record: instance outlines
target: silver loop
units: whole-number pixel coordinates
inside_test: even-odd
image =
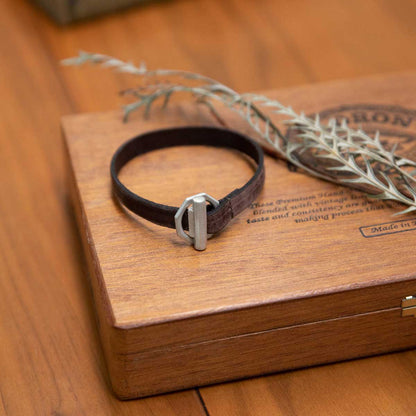
[[[207,222],[206,201],[210,202],[215,207],[219,206],[219,201],[205,193],[199,193],[185,199],[181,206],[175,214],[175,221],[176,231],[178,235],[190,244],[192,244],[196,250],[205,250],[206,246],[206,242],[208,237],[207,232]],[[188,219],[190,231],[190,236],[185,232],[182,226],[182,220],[184,213],[188,208]]]

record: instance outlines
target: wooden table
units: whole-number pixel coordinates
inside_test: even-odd
[[[95,69],[62,69],[59,59],[75,54],[79,49],[110,54],[137,62],[144,59],[150,67],[180,68],[205,73],[241,91],[269,89],[310,82],[416,68],[414,49],[416,38],[416,3],[409,0],[398,1],[318,0],[314,1],[238,0],[164,1],[67,27],[58,27],[26,0],[3,0],[0,4],[0,141],[1,192],[0,205],[1,230],[0,238],[0,414],[13,415],[212,415],[416,415],[416,352],[412,351],[220,385],[128,402],[120,402],[110,393],[95,321],[86,269],[67,189],[67,170],[58,121],[63,114],[114,109],[121,103],[115,92],[135,83],[133,77]]]

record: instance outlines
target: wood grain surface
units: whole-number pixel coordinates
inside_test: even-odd
[[[152,67],[174,67],[202,72],[243,91],[277,88],[310,82],[416,68],[416,56],[412,52],[416,37],[415,25],[416,6],[413,1],[338,0],[334,1],[258,1],[182,0],[160,2],[65,28],[58,28],[27,0],[3,0],[0,5],[0,97],[0,153],[1,179],[0,290],[3,298],[0,304],[0,413],[7,415],[79,415],[83,414],[196,415],[320,415],[325,414],[354,415],[411,415],[415,414],[416,362],[414,351],[283,374],[176,394],[129,402],[120,402],[111,395],[107,384],[83,257],[74,219],[69,203],[63,147],[60,137],[59,119],[64,113],[113,110],[120,102],[115,93],[135,82],[131,77],[94,70],[62,70],[57,61],[82,49],[111,54],[137,62],[143,59]]]

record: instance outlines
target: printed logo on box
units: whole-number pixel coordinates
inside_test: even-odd
[[[401,220],[391,222],[360,227],[359,229],[363,237],[368,238],[377,237],[386,235],[390,234],[394,234],[409,231],[416,230],[416,218],[411,218],[413,219]]]

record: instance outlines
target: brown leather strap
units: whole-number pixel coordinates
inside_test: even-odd
[[[148,132],[138,136],[126,142],[117,150],[112,159],[110,170],[112,181],[113,191],[123,205],[136,214],[154,223],[171,228],[175,228],[174,216],[179,208],[156,203],[143,198],[133,193],[119,181],[118,174],[123,166],[129,161],[137,156],[157,149],[175,146],[204,145],[236,149],[249,156],[257,163],[257,168],[253,176],[243,187],[236,189],[220,200],[219,206],[215,208],[209,205],[207,209],[207,234],[213,234],[223,229],[232,218],[236,216],[249,206],[258,195],[263,187],[265,177],[263,152],[259,145],[244,135],[227,129],[212,127],[180,127]],[[183,228],[188,231],[188,217],[184,214],[183,221]]]

